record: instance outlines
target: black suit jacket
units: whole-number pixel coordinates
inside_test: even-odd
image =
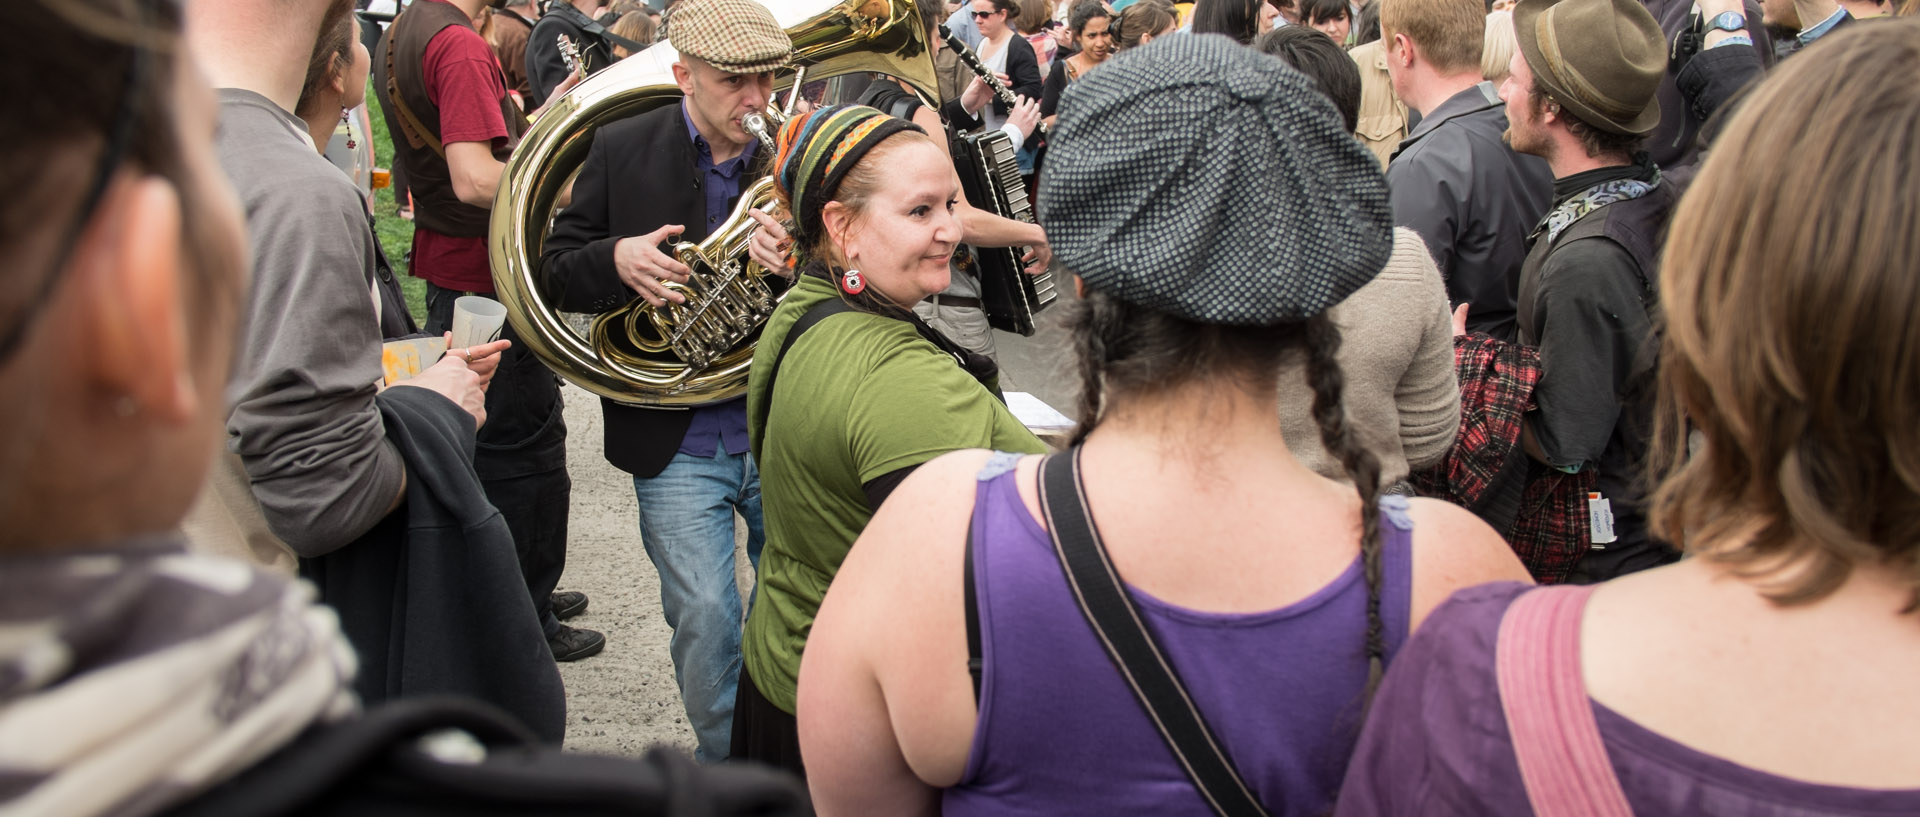
[[[647,234],[670,223],[686,228],[678,240],[698,242],[709,234],[701,181],[695,172],[696,154],[679,104],[672,104],[599,128],[574,187],[573,200],[556,218],[541,258],[542,293],[559,310],[592,313],[612,311],[638,296],[620,280],[613,264],[614,246],[621,238]],[[692,417],[688,410],[638,408],[603,399],[605,457],[614,467],[646,479],[659,474],[678,450]],[[757,176],[748,172],[742,176],[742,190]]]

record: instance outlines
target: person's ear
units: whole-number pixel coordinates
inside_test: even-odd
[[[682,61],[676,61],[672,66],[672,72],[675,82],[683,96],[691,96],[693,83],[691,69]]]
[[[330,58],[329,70],[331,77],[328,84],[334,92],[344,97],[346,93],[346,75],[349,71],[350,65],[343,65],[341,57],[337,53]]]
[[[1388,50],[1391,59],[1401,67],[1410,67],[1413,62],[1413,44],[1403,33],[1395,33],[1392,38],[1391,46]]]
[[[155,176],[115,182],[77,248],[68,274],[75,278],[74,339],[82,346],[81,362],[95,389],[118,400],[129,400],[142,415],[162,421],[183,422],[196,417],[198,399],[190,371],[182,283],[184,273],[181,201],[173,184]]]
[[[838,201],[830,201],[824,207],[822,213],[822,224],[826,230],[831,243],[838,250],[842,257],[851,261],[854,254],[849,244],[852,237],[853,212],[846,205]]]

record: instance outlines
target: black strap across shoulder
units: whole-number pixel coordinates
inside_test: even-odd
[[[967,665],[972,684],[974,700],[977,706],[980,701],[984,666],[974,565],[974,529],[970,512],[966,543],[963,552],[964,611],[969,660]]]
[[[1041,466],[1039,498],[1056,552],[1075,599],[1108,653],[1178,761],[1214,812],[1223,817],[1265,817],[1268,813],[1241,778],[1225,750],[1205,722],[1178,675],[1159,648],[1124,587],[1091,519],[1080,473],[1079,446],[1065,453],[1046,457]]]
[[[776,377],[784,358],[803,334],[826,318],[834,315],[858,310],[838,298],[828,298],[810,307],[790,328],[774,361],[774,372],[770,375],[768,394],[771,394],[772,378]]]

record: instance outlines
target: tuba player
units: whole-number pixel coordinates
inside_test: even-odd
[[[550,300],[560,310],[599,313],[623,306],[637,295],[656,307],[685,300],[664,283],[685,283],[691,271],[661,247],[666,241],[700,241],[725,222],[738,199],[770,159],[741,122],[743,116],[766,108],[775,70],[789,62],[791,41],[766,8],[750,0],[686,0],[674,6],[666,36],[681,56],[672,70],[684,100],[600,128],[577,179],[571,204],[558,215],[541,258],[541,280]],[[756,563],[764,540],[758,471],[748,451],[745,401],[744,397],[690,410],[643,409],[603,400],[606,459],[633,476],[643,545],[660,576],[663,609],[672,631],[671,653],[687,716],[698,737],[697,760],[716,761],[727,758],[739,668],[742,606],[735,582],[735,512],[747,521],[749,560]]]

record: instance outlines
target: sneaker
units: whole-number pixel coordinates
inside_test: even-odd
[[[561,620],[566,620],[576,617],[585,611],[588,606],[588,597],[583,592],[575,591],[561,591],[550,594],[550,609],[554,616]]]
[[[605,638],[600,632],[584,629],[569,627],[563,625],[559,631],[547,639],[555,661],[560,662],[569,662],[586,658],[601,652],[605,644]]]

